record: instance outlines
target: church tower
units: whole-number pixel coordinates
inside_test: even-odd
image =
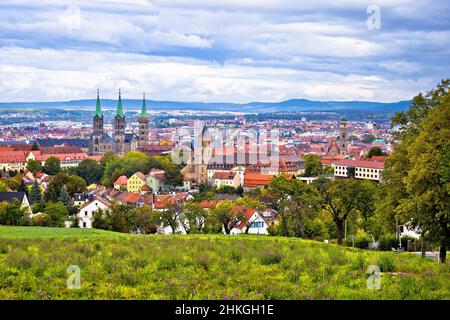
[[[340,121],[340,125],[339,127],[340,131],[339,144],[340,153],[345,155],[346,153],[347,155],[348,139],[348,124],[346,119],[344,118]]]
[[[121,96],[121,92],[119,88],[119,98],[113,125],[114,131],[114,146],[115,146],[114,150],[115,152],[120,154],[124,152],[125,134],[125,116],[123,112]]]
[[[104,120],[103,115],[101,109],[99,95],[99,91],[97,88],[97,96],[96,109],[93,118],[93,130],[92,141],[91,146],[92,144],[91,154],[95,156],[100,155],[101,155],[100,146],[104,132]]]
[[[143,95],[143,100],[142,105],[141,112],[138,116],[139,129],[138,140],[138,149],[144,149],[147,145],[148,141],[149,129],[149,116],[147,112],[145,97],[145,92]]]
[[[207,167],[212,156],[212,148],[211,144],[212,142],[212,138],[211,133],[207,126],[205,125],[202,130],[201,135],[201,147],[199,151],[199,157],[197,157],[197,161],[195,170],[196,172],[196,179],[198,184],[207,184],[208,180]]]

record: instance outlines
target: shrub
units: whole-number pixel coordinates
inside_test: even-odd
[[[378,263],[381,272],[394,272],[395,270],[395,264],[393,258],[387,255],[382,255],[379,260]]]
[[[369,244],[372,240],[371,237],[364,233],[359,233],[355,236],[354,245],[357,248],[363,249],[367,249]],[[353,244],[352,238],[347,238],[346,241],[346,243],[348,246],[352,246]]]
[[[39,214],[33,215],[32,220],[32,224],[35,226],[52,226],[52,219],[49,214],[41,213]]]
[[[395,250],[398,246],[398,239],[396,235],[394,234],[386,234],[382,236],[381,237],[378,242],[378,249],[382,251],[391,251],[392,248],[395,248]]]

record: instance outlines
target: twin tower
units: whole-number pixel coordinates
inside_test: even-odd
[[[139,125],[138,135],[126,132],[126,120],[122,105],[121,93],[119,89],[119,95],[118,102],[113,122],[113,133],[112,137],[104,132],[104,119],[100,104],[99,91],[97,89],[97,96],[96,109],[93,118],[93,133],[90,140],[89,154],[93,156],[101,156],[111,151],[121,155],[127,152],[137,150],[145,150],[148,142],[149,130],[149,116],[147,112],[145,97],[145,93],[144,92],[141,110],[137,118]]]

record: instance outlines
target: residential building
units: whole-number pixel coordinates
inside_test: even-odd
[[[212,177],[211,179],[211,183],[213,187],[219,188],[223,186],[225,186],[237,188],[241,185],[241,180],[239,175],[235,172],[215,172]]]
[[[382,173],[384,169],[384,163],[379,161],[357,160],[339,160],[332,163],[335,178],[348,178],[352,177],[358,179],[372,180],[373,181],[381,182],[382,178]]]
[[[77,216],[79,220],[79,228],[92,228],[93,216],[94,212],[98,211],[99,209],[104,210],[108,210],[111,206],[111,202],[101,197],[96,197],[96,198],[82,205],[78,211]]]
[[[131,176],[127,181],[127,191],[130,193],[137,193],[137,194],[141,193],[141,189],[146,183],[146,176],[141,172],[137,172]]]

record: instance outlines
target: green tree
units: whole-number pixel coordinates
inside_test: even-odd
[[[440,261],[445,262],[447,249],[450,244],[450,213],[449,170],[450,149],[449,145],[450,137],[450,95],[449,91],[450,79],[442,81],[436,88],[425,95],[420,94],[412,99],[412,103],[409,109],[394,116],[392,122],[392,126],[401,126],[397,136],[399,140],[399,144],[395,146],[395,152],[386,162],[386,166],[383,176],[383,180],[387,187],[387,196],[380,205],[399,217],[400,222],[421,230],[424,236],[437,242],[440,246]]]
[[[76,193],[82,193],[86,191],[87,187],[86,181],[81,177],[76,176],[72,175],[73,176],[68,176],[65,182],[65,185],[69,194],[71,197]]]
[[[374,156],[387,156],[387,153],[383,152],[381,148],[378,146],[373,146],[369,151],[366,156],[366,158],[372,158]]]
[[[274,196],[277,204],[281,220],[281,224],[282,230],[285,236],[289,236],[291,234],[298,237],[305,237],[305,227],[306,221],[314,217],[317,211],[318,205],[318,195],[315,189],[310,185],[305,184],[298,180],[297,179],[289,180],[284,176],[277,176],[270,181],[269,189]]]
[[[375,137],[371,134],[366,134],[368,135],[364,135],[363,138],[362,142],[367,144],[372,143],[375,139]]]
[[[41,162],[36,160],[30,159],[27,162],[27,167],[26,165],[27,170],[33,173],[41,172],[43,168]]]
[[[58,201],[62,203],[67,207],[70,205],[70,196],[67,190],[67,189],[66,185],[62,185],[64,186],[62,187],[60,193],[58,197]]]
[[[207,218],[207,214],[206,210],[201,207],[196,203],[192,202],[187,202],[181,206],[181,213],[179,219],[181,225],[187,234],[194,233],[201,233],[204,231],[205,223]]]
[[[101,165],[96,161],[92,159],[85,159],[81,161],[76,169],[76,173],[82,178],[85,180],[88,185],[95,183],[99,183],[103,175],[103,170]]]
[[[47,215],[51,218],[51,226],[56,227],[62,227],[64,226],[64,222],[68,217],[68,211],[66,207],[63,203],[59,202],[55,203],[51,202],[46,204],[45,208],[43,213]]]
[[[44,194],[44,198],[45,202],[57,202],[60,191],[67,181],[68,177],[67,175],[63,173],[58,173],[60,174],[54,175],[52,179],[48,185],[46,190]]]
[[[1,181],[0,182],[0,192],[4,192],[8,191],[8,187],[9,188],[7,184],[5,182]]]
[[[180,208],[178,204],[170,204],[167,209],[166,209],[162,211],[158,214],[159,219],[158,219],[161,224],[165,227],[170,227],[173,235],[176,231],[179,225],[179,219],[181,212]]]
[[[307,177],[313,177],[318,176],[323,173],[323,167],[321,162],[321,158],[319,156],[312,154],[307,154],[304,156],[305,160],[305,169],[304,176]]]
[[[39,147],[36,141],[35,141],[32,146],[31,151],[38,151],[39,149]]]
[[[150,206],[143,206],[134,210],[133,214],[133,220],[132,218],[133,223],[132,232],[140,234],[156,234],[157,230],[155,213]]]
[[[314,182],[320,194],[320,206],[330,214],[337,228],[337,236],[338,244],[342,245],[344,234],[344,225],[346,220],[359,213],[366,219],[372,215],[375,209],[375,202],[376,186],[370,181],[351,179],[336,180],[332,181],[324,178],[320,178]]]
[[[246,222],[243,214],[243,207],[238,207],[230,200],[223,200],[214,207],[210,209],[211,211],[211,216],[219,222],[223,228],[223,230],[226,234],[230,234],[231,230],[241,222]]]
[[[18,199],[14,199],[13,203],[8,203],[6,202],[0,203],[0,224],[4,225],[21,226],[29,224],[30,220],[28,216],[28,212],[24,209]]]
[[[31,188],[31,190],[29,196],[30,204],[34,205],[35,204],[41,204],[42,200],[42,193],[39,184],[35,180],[33,184]]]
[[[49,175],[55,175],[61,172],[61,163],[59,159],[55,157],[51,156],[45,161],[44,170],[44,172]]]

